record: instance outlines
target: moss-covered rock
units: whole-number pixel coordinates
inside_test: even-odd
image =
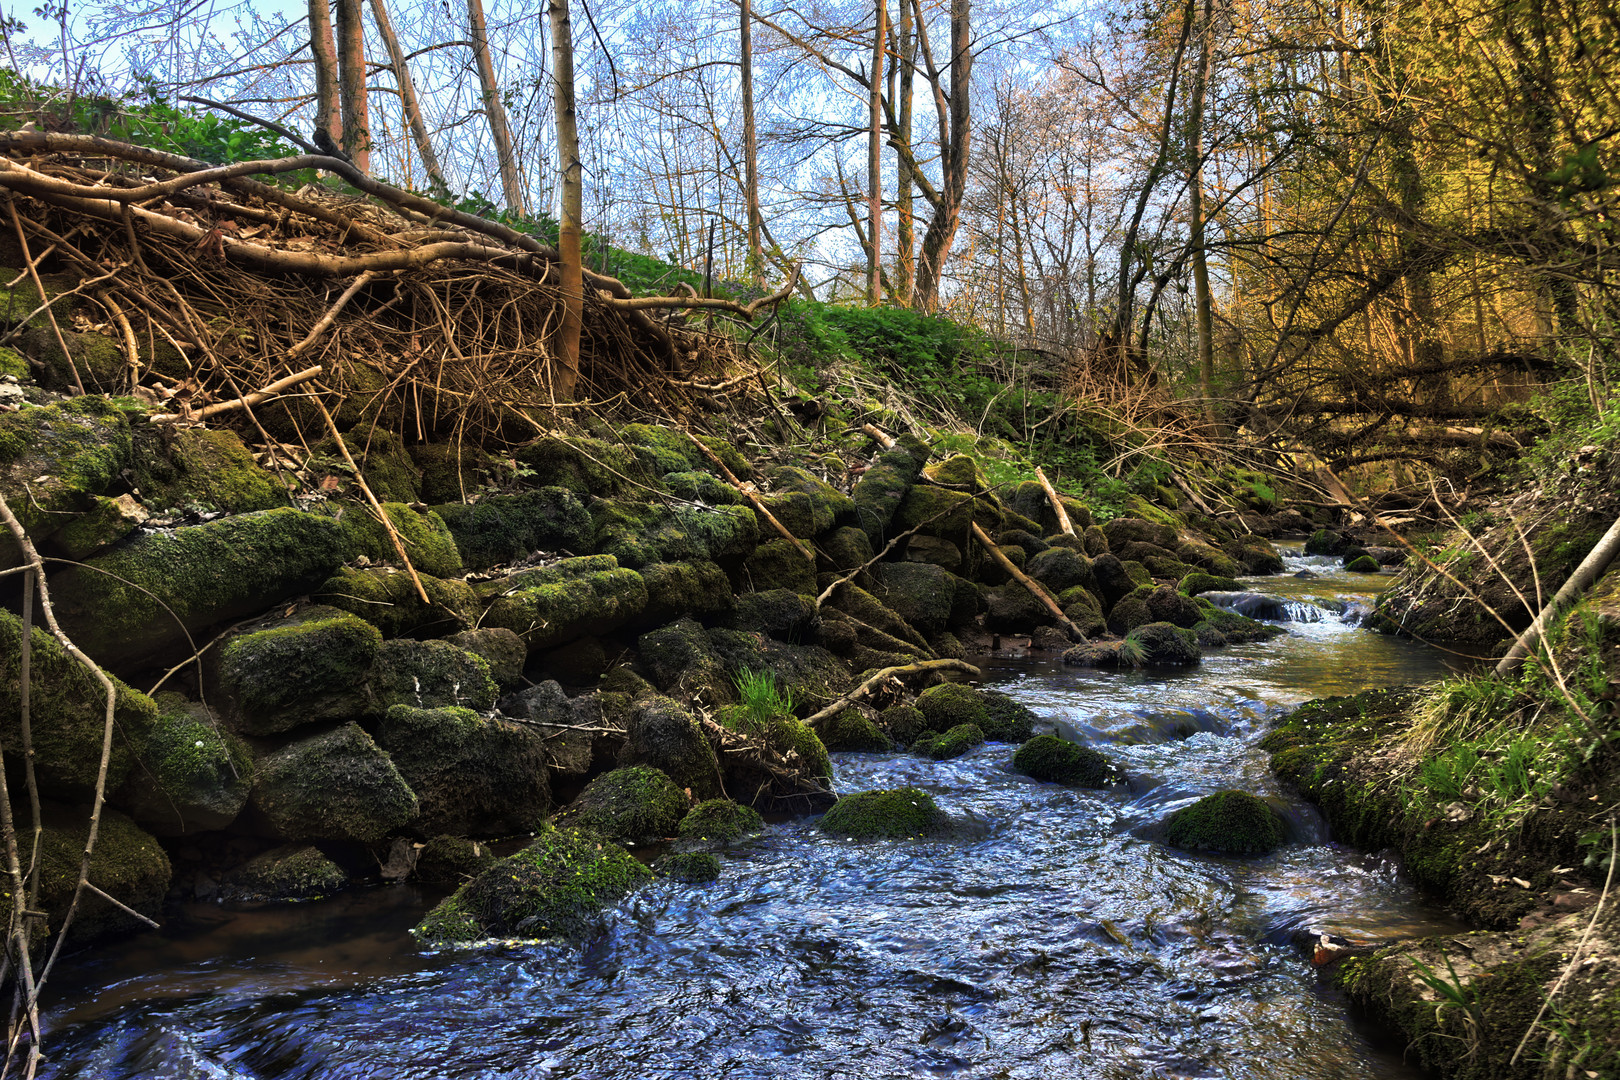
[[[1117,771],[1099,751],[1053,735],[1041,735],[1026,741],[1014,754],[1012,761],[1014,770],[1042,781],[1092,788],[1107,787],[1117,779]]]
[[[1192,627],[1197,632],[1212,630],[1220,633],[1223,644],[1237,644],[1249,642],[1270,640],[1287,632],[1283,627],[1258,621],[1235,612],[1218,607],[1204,599],[1197,598],[1203,618]]]
[[[813,644],[819,640],[821,627],[820,613],[812,599],[798,592],[786,589],[773,589],[759,592],[746,592],[737,596],[735,611],[729,623],[736,629],[761,633],[783,642]]]
[[[1242,567],[1236,561],[1214,546],[1199,540],[1191,539],[1183,539],[1175,548],[1176,557],[1190,567],[1221,577],[1234,577],[1242,572]]]
[[[81,648],[104,663],[115,664],[139,658],[161,657],[188,645],[186,635],[224,620],[239,618],[321,585],[345,558],[349,550],[341,526],[328,518],[287,508],[223,518],[196,526],[142,536],[59,575],[51,585],[59,619]]]
[[[892,534],[904,531],[902,527],[891,529],[891,524],[909,489],[917,480],[928,455],[927,448],[915,443],[903,443],[881,454],[861,476],[851,494],[857,509],[858,524],[866,533],[874,551],[886,545]]]
[[[872,560],[875,553],[865,531],[855,526],[842,526],[829,532],[818,541],[817,546],[821,558],[818,562],[818,570],[840,573],[863,566]]]
[[[746,500],[737,490],[710,472],[693,470],[669,473],[663,476],[662,483],[673,495],[679,498],[712,506],[725,506],[740,505]]]
[[[984,732],[987,740],[995,742],[1022,742],[1030,738],[1034,724],[1038,718],[1034,712],[1005,693],[994,690],[977,691],[985,707],[985,717],[977,722]]]
[[[420,513],[401,503],[383,503],[382,508],[400,539],[413,566],[420,573],[442,578],[457,577],[463,570],[461,559],[452,534],[439,515],[431,511]],[[398,564],[398,552],[388,531],[370,507],[354,506],[346,510],[339,519],[349,543],[352,558],[363,556],[374,564]]]
[[[770,491],[762,500],[772,515],[795,536],[807,539],[818,535],[854,518],[855,506],[851,499],[805,469],[794,466],[778,466],[768,471]],[[763,531],[772,527],[762,517],[759,524]]]
[[[544,736],[534,729],[502,720],[485,718],[465,708],[418,708],[397,704],[388,710],[377,728],[378,741],[419,800],[420,811],[412,827],[421,835],[499,836],[531,831],[551,810]]]
[[[817,822],[817,827],[828,835],[856,840],[883,839],[905,839],[940,836],[950,831],[949,816],[938,807],[931,795],[917,788],[905,788],[864,792],[844,796]]]
[[[75,515],[90,508],[92,497],[99,495],[131,464],[133,443],[129,422],[124,413],[107,399],[91,395],[44,407],[0,413],[0,490],[35,544],[41,544]],[[20,550],[8,530],[0,538],[0,569],[20,564]]]
[[[936,565],[953,574],[964,573],[965,561],[961,547],[949,540],[938,537],[915,535],[908,540],[905,547],[905,557],[906,561]]]
[[[611,555],[562,560],[550,566],[525,571],[479,587],[479,592],[491,600],[481,625],[507,627],[524,639],[531,650],[553,647],[583,636],[600,636],[639,618],[649,602],[644,578],[632,570],[622,568]]]
[[[295,741],[258,759],[251,802],[277,837],[290,841],[328,839],[372,843],[415,820],[419,809],[418,800],[384,751],[357,724],[349,723],[335,729]]]
[[[409,504],[421,499],[421,473],[398,435],[382,426],[369,424],[346,433],[343,438],[349,454],[364,476],[366,483],[379,502]],[[348,467],[334,441],[329,438],[311,447],[317,461],[325,461],[338,476],[347,473]]]
[[[958,578],[936,565],[919,562],[882,563],[874,568],[882,589],[877,594],[886,606],[924,636],[944,630],[950,621]]]
[[[883,752],[892,748],[892,742],[879,726],[858,708],[850,707],[841,710],[822,722],[817,731],[828,751]]]
[[[1109,610],[1121,599],[1136,589],[1137,585],[1123,563],[1113,553],[1105,553],[1094,558],[1092,564],[1092,569],[1097,583],[1096,594],[1103,601],[1105,610]]]
[[[1352,541],[1339,533],[1329,529],[1321,528],[1312,533],[1305,542],[1304,553],[1311,556],[1339,556],[1352,545]]]
[[[987,702],[979,691],[964,683],[946,682],[924,690],[916,699],[915,706],[926,718],[928,731],[944,732],[957,725],[972,723],[982,727],[990,721]]]
[[[31,635],[30,724],[36,767],[41,785],[63,797],[89,797],[96,783],[104,734],[106,694],[100,682],[64,650],[54,637],[36,623]],[[158,706],[148,697],[113,678],[115,690],[114,735],[108,773],[108,790],[116,788],[129,774],[135,753],[145,742],[158,717]],[[0,608],[0,741],[9,754],[21,746],[20,697],[22,620]]]
[[[1034,533],[1021,529],[1009,528],[997,533],[994,538],[995,543],[1005,551],[1010,548],[1018,548],[1024,556],[1017,564],[1022,568],[1027,568],[1028,564],[1039,554],[1049,549],[1050,545]]]
[[[1201,659],[1201,653],[1196,643],[1196,636],[1191,630],[1178,627],[1166,622],[1151,622],[1133,630],[1126,636],[1125,647],[1132,651],[1132,659],[1135,666],[1185,666],[1198,663]]]
[[[396,705],[408,705],[420,709],[458,707],[485,713],[494,707],[498,692],[487,661],[482,657],[440,640],[420,641],[409,639],[396,639],[381,644],[363,686],[372,713],[384,713]]]
[[[781,713],[761,717],[743,705],[722,708],[715,715],[715,720],[723,726],[762,742],[806,777],[826,783],[832,781],[833,771],[827,749],[815,731],[793,716]]]
[[[50,545],[68,559],[80,561],[126,538],[150,518],[148,511],[131,495],[126,494],[111,498],[97,495],[91,499],[89,509],[66,524],[53,535]]]
[[[700,802],[682,819],[678,828],[678,835],[683,841],[714,844],[729,844],[764,831],[765,823],[760,814],[751,807],[741,805],[728,799],[719,798]]]
[[[915,742],[917,738],[929,730],[929,722],[927,717],[913,705],[897,704],[886,708],[879,716],[880,725],[896,743],[902,746],[908,746]]]
[[[1085,528],[1083,535],[1083,542],[1085,553],[1090,557],[1094,559],[1101,555],[1109,553],[1109,541],[1105,532],[1096,524]]]
[[[684,618],[640,636],[637,643],[640,656],[654,685],[665,692],[674,691],[688,698],[701,694],[712,701],[726,703],[734,700],[733,688],[723,660],[700,625],[692,619]]]
[[[412,932],[429,947],[462,944],[495,937],[549,938],[556,937],[582,938],[599,929],[602,911],[653,875],[620,847],[603,843],[598,835],[569,828],[545,829],[527,848],[488,867],[431,911]]]
[[[989,496],[974,496],[962,491],[933,485],[919,484],[909,489],[893,520],[896,531],[916,529],[922,534],[936,536],[964,547],[969,538],[971,524],[976,523],[990,533],[999,532],[1005,519],[1004,514]]]
[[[89,871],[89,880],[123,904],[153,919],[161,915],[171,876],[171,863],[160,844],[124,815],[109,808],[103,810]],[[72,900],[88,835],[89,808],[73,808],[47,803],[42,806],[43,833],[36,853],[31,829],[18,829],[18,843],[23,867],[37,859],[39,888],[37,906],[53,929],[59,928]],[[93,893],[86,892],[81,898],[70,933],[72,944],[81,947],[118,933],[145,928],[140,921]]]
[[[817,595],[815,564],[807,558],[800,546],[784,537],[760,543],[743,565],[742,575],[749,588],[758,591],[787,589],[809,596]]]
[[[1107,630],[1115,635],[1126,636],[1137,628],[1153,621],[1145,596],[1129,595],[1112,606],[1106,621]]]
[[[1375,574],[1380,572],[1382,568],[1377,559],[1368,554],[1361,554],[1346,563],[1345,568],[1348,572],[1368,574]]]
[[[317,848],[311,845],[284,845],[262,853],[228,873],[222,883],[221,896],[228,901],[288,901],[320,898],[340,890],[348,884],[348,874]]]
[[[75,374],[89,394],[111,393],[127,382],[128,368],[127,359],[120,343],[105,334],[94,332],[80,332],[63,323],[60,334],[48,326],[36,326],[23,332],[19,340],[21,351],[39,364],[35,372],[41,386],[69,393],[77,393]]]
[[[849,668],[823,646],[784,643],[755,633],[713,627],[706,634],[722,662],[728,678],[734,680],[745,672],[769,671],[783,691],[791,696],[797,710],[807,712],[818,710],[852,689],[854,684]]]
[[[1199,605],[1192,599],[1169,586],[1160,586],[1152,590],[1145,599],[1151,622],[1166,622],[1182,628],[1191,628],[1203,619],[1203,612]]]
[[[173,694],[161,695],[160,712],[136,755],[136,763],[114,798],[141,826],[162,837],[223,829],[232,823],[246,804],[253,781],[253,764],[243,741],[208,722],[206,710]]]
[[[517,450],[515,456],[522,465],[533,472],[538,484],[561,486],[580,494],[608,495],[620,489],[627,479],[650,479],[631,448],[586,437],[545,436]]]
[[[1239,591],[1242,587],[1234,578],[1219,576],[1200,571],[1196,571],[1185,575],[1179,582],[1176,589],[1191,598],[1210,591]]]
[[[939,761],[957,758],[984,744],[986,733],[975,723],[964,723],[953,727],[943,732],[929,732],[918,739],[911,748],[914,753]]]
[[[235,432],[225,429],[157,427],[147,425],[135,430],[131,482],[145,505],[158,512],[180,508],[239,513],[271,509],[288,504],[287,486],[275,474],[260,466]]]
[[[713,799],[723,795],[719,764],[713,749],[690,711],[669,697],[655,696],[642,701],[631,715],[619,761],[622,766],[643,765],[657,769],[699,800]]]
[[[872,649],[913,652],[920,656],[930,656],[924,636],[897,612],[872,594],[851,583],[839,586],[823,609],[824,619],[828,608],[844,613],[858,622],[858,640]]]
[[[720,857],[710,851],[681,851],[671,853],[659,859],[656,865],[657,873],[671,880],[687,884],[701,884],[719,880],[723,867]]]
[[[419,851],[413,877],[425,884],[458,887],[498,860],[485,844],[464,838],[440,835],[429,839]]]
[[[613,663],[603,642],[596,637],[584,637],[542,654],[538,664],[543,672],[570,686],[587,686],[607,673]]]
[[[588,831],[617,842],[644,843],[674,836],[690,805],[687,797],[671,778],[655,768],[637,765],[615,769],[592,780],[575,801],[556,815],[555,822],[560,826]]]
[[[567,488],[553,486],[529,490],[517,494],[487,496],[470,505],[457,501],[432,508],[446,524],[467,569],[479,570],[518,561],[537,551],[560,551],[575,554],[586,554],[594,540],[594,526],[582,500]]]
[[[1058,532],[1059,527],[1057,517],[1043,488],[1038,482],[1032,480],[1022,482],[1015,486],[1006,498],[1007,506],[1016,512],[1041,524],[1043,534],[1048,535]],[[1082,531],[1092,524],[1092,517],[1088,508],[1081,501],[1059,494],[1073,527]]]
[[[1166,823],[1165,834],[1168,843],[1184,850],[1212,852],[1225,855],[1265,855],[1285,843],[1286,835],[1280,816],[1264,801],[1246,792],[1226,790],[1208,795],[1174,813]]]
[[[442,579],[421,573],[417,575],[431,603],[424,604],[412,578],[406,571],[392,567],[341,567],[311,593],[312,598],[323,605],[347,612],[377,627],[386,639],[423,631],[446,633],[477,623],[483,607],[472,586],[460,579]]]
[[[229,695],[231,720],[238,730],[251,735],[275,735],[305,724],[356,717],[366,711],[365,679],[383,641],[375,626],[335,608],[317,606],[230,639],[220,652],[220,686]]]
[[[499,627],[479,627],[454,634],[445,639],[447,643],[484,659],[488,665],[490,676],[500,689],[509,689],[521,681],[527,653],[525,644],[512,630]]]
[[[981,592],[985,605],[984,629],[998,633],[1029,633],[1036,627],[1054,622],[1051,611],[1022,584],[1011,583],[1004,585],[983,588]]]
[[[600,500],[591,509],[597,551],[616,557],[621,565],[636,569],[659,562],[702,560],[735,566],[752,554],[759,541],[760,534],[753,509],[740,506],[705,507],[682,504],[671,506],[636,503],[623,500]]]
[[[481,492],[488,480],[493,466],[489,455],[476,447],[458,442],[416,444],[408,448],[410,458],[420,472],[420,496],[422,501],[438,509],[454,532],[456,527],[442,510],[441,504],[464,503]],[[475,565],[464,547],[463,555],[470,565]]]
[[[1071,588],[1079,587],[1095,593],[1097,582],[1090,560],[1083,554],[1068,547],[1053,547],[1043,551],[1032,558],[1025,566],[1026,573],[1044,586],[1055,596]]]
[[[643,617],[650,622],[660,622],[682,615],[721,616],[732,610],[734,603],[730,583],[724,571],[715,563],[699,560],[675,563],[658,563],[642,568],[641,573],[647,589],[648,603]]]
[[[1282,573],[1285,569],[1285,563],[1270,542],[1260,537],[1251,535],[1233,540],[1226,547],[1227,553],[1239,563],[1245,573],[1251,575],[1270,575]]]

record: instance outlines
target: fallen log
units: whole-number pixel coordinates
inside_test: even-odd
[[[805,720],[805,724],[813,729],[826,719],[852,704],[891,677],[945,671],[956,671],[967,675],[971,678],[978,678],[982,675],[980,669],[961,660],[951,659],[936,659],[881,669],[854,689]]]
[[[1011,562],[977,522],[973,522],[971,527],[974,536],[986,550],[1014,580],[1021,584],[1047,608],[1067,631],[1073,641],[1083,642],[1088,639],[1078,625],[1068,618],[1054,598],[1037,582],[1026,575]]]

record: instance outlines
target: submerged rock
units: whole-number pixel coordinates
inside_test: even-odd
[[[677,833],[683,841],[722,844],[729,844],[764,831],[764,820],[756,810],[727,799],[712,799],[697,804],[680,822]]]
[[[857,840],[880,839],[905,839],[940,836],[950,831],[950,817],[937,806],[932,796],[918,788],[905,788],[864,792],[844,796],[817,822],[818,829],[829,835]]]
[[[1105,787],[1117,780],[1117,771],[1098,750],[1051,735],[1041,735],[1028,740],[1013,754],[1012,765],[1015,770],[1038,780],[1091,788]]]
[[[949,760],[963,755],[984,744],[985,734],[978,724],[964,723],[953,727],[943,733],[930,732],[918,739],[912,747],[913,752],[937,761]]]
[[[1255,796],[1241,791],[1225,790],[1208,795],[1179,810],[1167,820],[1165,834],[1167,843],[1191,851],[1205,851],[1228,855],[1265,855],[1282,845],[1287,837],[1280,817],[1267,803]]]
[[[599,836],[570,828],[547,828],[528,847],[487,867],[435,908],[411,931],[424,945],[435,946],[462,944],[495,937],[547,938],[552,937],[584,938],[600,928],[603,910],[652,877],[652,873],[615,844],[605,843]]]

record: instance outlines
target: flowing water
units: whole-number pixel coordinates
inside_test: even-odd
[[[237,910],[198,905],[156,932],[60,973],[49,1013],[50,1075],[122,1078],[598,1078],[1086,1077],[1407,1078],[1398,1050],[1356,1026],[1310,968],[1297,943],[1321,930],[1368,942],[1457,929],[1416,897],[1390,864],[1330,844],[1314,811],[1283,799],[1255,742],[1276,714],[1308,698],[1434,678],[1445,672],[1440,654],[1352,626],[1373,588],[1386,583],[1295,556],[1289,570],[1314,569],[1318,579],[1261,578],[1254,589],[1289,601],[1287,635],[1268,643],[1212,650],[1200,667],[1172,674],[1083,672],[1017,656],[980,657],[987,676],[1065,734],[1092,743],[1128,770],[1129,785],[1103,792],[1040,784],[1010,771],[1011,746],[993,744],[944,764],[898,754],[834,756],[841,790],[918,785],[971,825],[964,840],[857,844],[823,837],[808,820],[783,821],[730,853],[720,882],[706,887],[653,883],[614,911],[608,932],[585,948],[548,944],[424,956],[405,933],[433,898],[401,885],[303,905]],[[1296,841],[1268,858],[1241,861],[1183,854],[1155,842],[1154,825],[1201,794],[1231,786],[1278,798]]]

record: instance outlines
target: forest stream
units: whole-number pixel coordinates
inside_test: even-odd
[[[996,743],[943,763],[899,753],[835,755],[841,791],[918,785],[967,826],[964,839],[856,844],[824,837],[809,819],[784,820],[730,850],[722,879],[707,887],[658,881],[613,911],[609,931],[584,948],[548,943],[424,954],[407,932],[437,896],[402,884],[303,904],[236,908],[194,904],[157,933],[96,953],[53,981],[45,1021],[53,1031],[46,1075],[118,1078],[615,1077],[1113,1077],[1378,1078],[1414,1076],[1392,1039],[1359,1026],[1309,966],[1307,943],[1324,930],[1366,943],[1455,931],[1457,927],[1416,895],[1391,863],[1334,845],[1313,809],[1283,795],[1255,743],[1277,714],[1308,698],[1438,678],[1448,671],[1444,653],[1354,626],[1369,591],[1393,579],[1343,573],[1336,560],[1287,553],[1288,570],[1320,576],[1258,579],[1247,585],[1286,601],[1287,636],[1209,652],[1200,666],[1173,674],[1081,672],[1011,653],[979,658],[986,677],[1066,735],[1096,746],[1128,772],[1129,784],[1098,791],[1042,784],[1009,770],[1011,746]],[[1294,842],[1255,861],[1188,855],[1154,841],[1151,824],[1211,790],[1238,786],[1276,799]]]

